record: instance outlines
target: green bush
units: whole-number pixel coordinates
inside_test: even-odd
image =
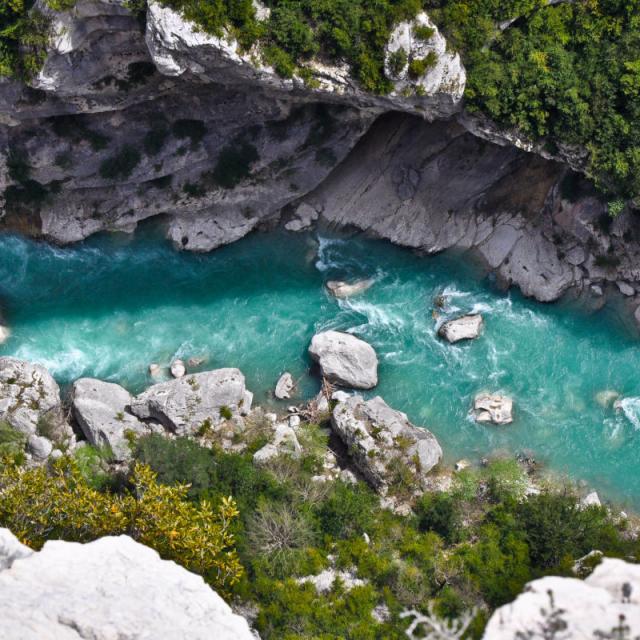
[[[409,75],[412,79],[416,80],[422,77],[437,64],[438,58],[436,52],[431,51],[423,58],[414,58],[409,64]]]
[[[365,533],[373,527],[374,521],[374,510],[377,505],[377,498],[371,491],[361,485],[352,486],[341,482],[337,482],[331,493],[318,510],[318,516],[321,532],[335,538],[346,538]]]
[[[143,147],[146,154],[150,156],[158,155],[163,148],[169,135],[168,129],[163,125],[159,124],[152,127],[145,135],[143,142]]]
[[[388,62],[391,73],[395,76],[400,75],[404,70],[408,62],[408,58],[406,50],[401,48],[396,51],[390,54]]]
[[[225,189],[232,189],[251,175],[251,165],[259,159],[259,155],[256,147],[250,143],[243,141],[235,141],[223,149],[220,155],[212,176],[214,183]]]
[[[174,122],[172,126],[172,131],[175,137],[181,139],[189,138],[191,142],[192,147],[196,147],[203,139],[207,131],[205,123],[201,120],[189,119],[181,119]]]
[[[424,25],[420,25],[414,28],[414,34],[417,39],[425,41],[429,41],[433,37],[435,33],[435,28],[428,26]]]
[[[418,500],[415,510],[420,531],[425,532],[429,531],[434,532],[450,543],[455,542],[459,539],[461,526],[461,517],[460,508],[454,497],[446,493],[426,493]]]
[[[133,147],[129,145],[125,145],[119,149],[115,155],[105,160],[101,163],[99,171],[102,178],[109,180],[124,179],[128,178],[139,163],[141,159],[140,153]]]

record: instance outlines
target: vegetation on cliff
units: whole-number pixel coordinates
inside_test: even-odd
[[[320,471],[327,440],[316,424],[303,426],[299,433],[305,452],[299,460],[281,454],[263,466],[255,466],[251,454],[264,444],[264,437],[254,424],[246,453],[226,453],[215,446],[209,449],[188,438],[169,439],[155,434],[131,442],[134,458],[129,472],[117,472],[104,465],[105,453],[87,446],[49,467],[25,469],[8,460],[0,473],[0,526],[8,526],[21,540],[37,548],[50,538],[87,541],[103,535],[126,533],[199,574],[237,603],[249,604],[256,612],[255,625],[265,640],[306,638],[403,639],[410,621],[400,614],[411,609],[450,620],[476,610],[467,638],[479,638],[492,609],[512,600],[531,579],[550,573],[571,576],[574,560],[596,548],[611,556],[638,558],[640,546],[625,536],[626,520],[616,520],[605,507],[582,507],[570,489],[553,489],[526,497],[527,477],[513,460],[496,460],[484,468],[458,473],[450,491],[426,494],[414,502],[412,515],[398,515],[381,507],[379,498],[364,483],[320,482],[312,478]],[[331,571],[321,597],[308,577]]]
[[[640,4],[634,0],[584,0],[550,5],[546,0],[512,0],[497,3],[490,0],[430,0],[425,3],[431,16],[444,30],[450,45],[461,52],[468,72],[466,99],[467,108],[486,114],[500,125],[515,128],[527,139],[545,138],[549,152],[557,153],[559,144],[578,157],[582,148],[588,152],[586,166],[589,174],[603,191],[619,193],[628,198],[640,195]]]

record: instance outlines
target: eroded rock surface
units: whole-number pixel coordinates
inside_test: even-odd
[[[378,381],[377,372],[378,360],[374,348],[362,340],[350,334],[331,330],[317,334],[313,337],[309,350],[311,357],[319,364],[323,377],[330,382],[357,389],[370,389],[376,386]]]
[[[22,545],[7,529],[0,529],[0,636],[5,640],[144,640],[211,640],[254,640],[246,620],[234,614],[227,604],[197,576],[171,561],[161,560],[157,553],[125,536],[103,538],[87,544],[59,541],[48,541],[40,552],[35,552]]]
[[[57,413],[61,407],[60,391],[58,385],[48,371],[40,365],[10,357],[0,357],[0,419],[25,435],[36,434],[39,424],[44,419]]]
[[[361,396],[355,395],[338,402],[332,413],[332,428],[348,448],[354,464],[376,491],[385,496],[401,471],[408,471],[414,476],[416,493],[425,488],[427,475],[442,459],[442,450],[435,436],[427,429],[417,427],[410,423],[406,415],[389,407],[380,396],[365,401]]]
[[[148,427],[128,411],[133,398],[127,390],[116,384],[88,378],[83,378],[74,382],[72,389],[71,400],[74,415],[85,436],[90,444],[100,447],[105,446],[109,448],[116,460],[125,460],[131,457],[131,453],[126,433],[131,431],[133,435],[138,436],[148,432]]]
[[[131,412],[140,419],[154,419],[178,435],[192,435],[205,425],[214,427],[229,419],[238,420],[251,409],[253,395],[246,389],[244,376],[237,368],[227,368],[187,375],[181,378],[153,385],[131,401]]]
[[[501,394],[479,393],[474,400],[473,410],[475,421],[482,423],[492,423],[498,425],[510,424],[513,420],[513,400],[508,396]]]

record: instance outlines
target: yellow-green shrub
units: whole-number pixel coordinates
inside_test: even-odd
[[[26,469],[10,463],[0,468],[0,525],[9,528],[24,543],[38,550],[50,538],[85,542],[107,535],[126,534],[157,551],[163,558],[174,560],[186,568],[204,575],[214,588],[225,590],[236,582],[244,572],[235,552],[231,525],[239,513],[232,498],[223,498],[217,508],[205,499],[196,504],[187,500],[188,485],[167,486],[158,483],[156,474],[146,465],[136,464],[131,475],[131,490],[121,494],[103,493],[91,487],[74,461],[64,458],[49,466]]]

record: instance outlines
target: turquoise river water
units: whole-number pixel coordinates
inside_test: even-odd
[[[590,315],[567,306],[538,304],[513,293],[500,293],[462,258],[450,255],[426,258],[379,241],[272,233],[255,235],[208,255],[180,254],[149,230],[132,236],[102,236],[70,248],[58,248],[13,236],[0,236],[0,303],[12,332],[0,353],[43,363],[63,386],[82,375],[117,381],[135,393],[151,383],[146,372],[151,361],[166,365],[175,357],[206,356],[205,369],[236,365],[244,372],[258,403],[266,403],[280,373],[289,369],[298,380],[302,398],[318,392],[319,380],[309,373],[308,344],[314,332],[329,328],[351,331],[374,345],[380,358],[378,393],[392,406],[405,411],[416,424],[427,426],[438,436],[449,462],[464,457],[475,460],[496,450],[515,452],[528,449],[553,469],[585,481],[609,498],[640,508],[640,342],[625,331],[610,311]],[[445,294],[451,314],[481,311],[487,324],[481,339],[455,347],[438,340],[432,315],[434,296]],[[481,390],[501,390],[515,397],[515,423],[507,427],[481,426],[468,419],[471,398]],[[359,297],[337,302],[324,291],[326,279],[375,278],[374,286]],[[595,396],[606,388],[618,391],[623,399],[619,409],[600,406]]]

